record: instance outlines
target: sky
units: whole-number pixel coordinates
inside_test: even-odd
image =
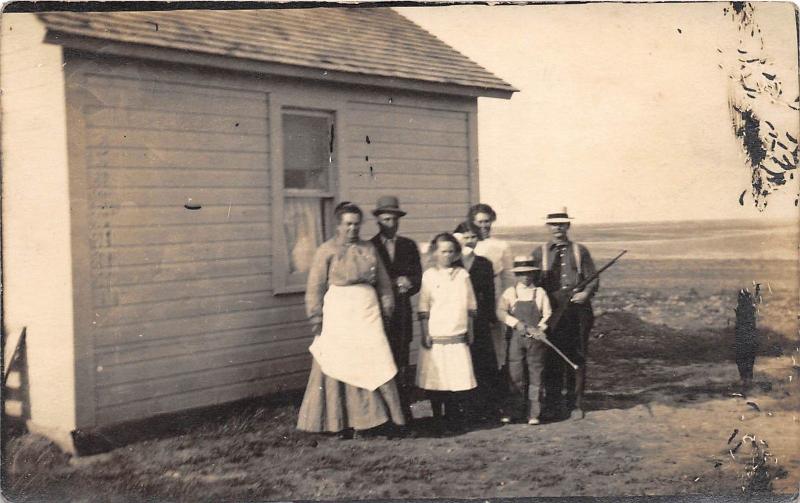
[[[797,218],[797,178],[770,197],[766,211],[758,212],[748,192],[742,207],[738,196],[750,186],[750,170],[732,127],[728,105],[729,77],[717,64],[728,65],[741,37],[730,16],[722,14],[728,3],[616,4],[418,7],[395,9],[521,91],[508,100],[479,98],[479,155],[481,200],[497,209],[499,225],[530,225],[532,215],[544,215],[565,206],[578,222],[615,222],[744,218]],[[772,62],[790,100],[798,95],[797,38],[793,3],[756,3],[755,20],[763,30],[764,53]],[[796,134],[800,128],[799,114],[788,109],[782,120]]]

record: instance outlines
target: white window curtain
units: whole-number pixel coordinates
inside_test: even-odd
[[[304,273],[309,270],[314,253],[321,243],[322,237],[321,207],[319,198],[302,198],[286,197],[284,207],[284,225],[289,257],[289,267],[290,273]]]

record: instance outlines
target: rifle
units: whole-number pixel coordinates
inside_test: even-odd
[[[621,256],[628,252],[624,249],[622,252],[602,267],[589,277],[581,281],[571,290],[560,290],[553,295],[557,301],[557,309],[551,315],[548,324],[551,330],[555,330],[561,318],[570,304],[570,299],[574,294],[583,290],[603,272],[615,263]]]
[[[542,342],[554,350],[569,366],[573,368],[573,370],[577,370],[579,366],[573,362],[556,346],[545,336],[543,336],[537,339]]]

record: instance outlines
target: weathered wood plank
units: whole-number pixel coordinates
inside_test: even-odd
[[[375,175],[405,173],[415,175],[433,173],[440,175],[465,175],[467,171],[467,163],[463,161],[433,160],[412,160],[377,158],[365,155],[353,155],[348,157],[349,161],[345,168],[348,174],[370,173],[370,165],[372,169],[371,173]]]
[[[311,340],[310,324],[305,321],[289,324],[280,324],[276,326],[261,326],[253,328],[239,329],[208,333],[128,345],[107,347],[97,353],[96,364],[103,367],[118,365],[123,365],[154,360],[162,360],[185,355],[240,347],[257,344],[276,343],[281,341],[305,338],[308,346]]]
[[[109,327],[136,325],[144,318],[149,322],[155,322],[191,318],[203,315],[234,313],[242,311],[275,307],[273,296],[269,290],[269,284],[262,290],[248,293],[218,294],[211,296],[201,294],[190,298],[143,304],[113,306],[96,309],[94,322],[97,329],[102,330]]]
[[[251,134],[267,136],[269,131],[268,118],[266,114],[259,118],[210,114],[205,114],[198,112],[178,114],[167,111],[144,110],[90,106],[85,111],[87,124],[93,128],[104,127],[116,128],[123,123],[127,128],[146,129],[152,128],[163,131],[170,131]]]
[[[295,362],[291,362],[283,366],[290,369],[283,373],[265,378],[216,386],[178,395],[170,395],[145,401],[129,402],[116,406],[99,409],[97,413],[97,419],[102,424],[110,424],[153,415],[224,403],[239,399],[262,395],[287,389],[295,389],[303,385],[308,379],[309,356]],[[296,366],[299,370],[292,368]]]
[[[271,255],[270,240],[266,239],[248,239],[234,242],[230,240],[217,242],[195,242],[153,246],[144,245],[117,247],[110,247],[95,249],[92,253],[92,266],[98,268],[118,266],[148,265],[155,266],[174,263],[232,259],[265,256]]]
[[[467,190],[469,186],[469,179],[466,175],[440,174],[435,173],[425,174],[414,174],[381,172],[377,173],[373,172],[349,172],[351,186],[356,189],[366,189],[385,190],[427,188],[432,189],[442,189]]]
[[[239,346],[219,349],[186,351],[180,355],[115,365],[103,365],[97,372],[96,381],[99,386],[118,386],[128,383],[138,383],[173,376],[177,378],[183,374],[200,372],[204,373],[231,366],[242,366],[261,362],[294,357],[307,354],[311,336],[305,338],[276,342],[272,341],[250,344],[240,344]]]
[[[232,171],[240,169],[249,170],[267,170],[269,165],[267,155],[260,153],[234,152],[200,152],[187,148],[156,149],[152,148],[98,148],[87,149],[89,166],[96,168],[153,168],[164,169],[177,168],[199,170],[207,169]]]
[[[117,227],[107,226],[101,222],[96,222],[94,227],[90,231],[90,238],[94,248],[100,248],[113,246],[142,245],[155,245],[192,242],[207,242],[258,238],[267,239],[270,234],[270,224],[263,222],[208,224],[159,225],[136,227]]]
[[[219,187],[231,188],[242,187],[269,187],[269,182],[267,170],[239,171],[214,170],[194,171],[189,169],[181,170],[165,170],[156,168],[148,169],[133,168],[129,169],[101,169],[97,168],[90,170],[89,176],[93,185],[97,187],[176,188]]]
[[[463,190],[454,190],[444,189],[440,190],[422,189],[396,189],[389,187],[384,190],[391,192],[399,197],[403,204],[422,204],[426,203],[437,204],[459,203],[465,205],[468,203],[468,194]],[[352,192],[352,200],[368,207],[374,203],[376,196],[374,189],[354,189]],[[466,206],[464,212],[466,215]]]
[[[232,313],[209,314],[188,319],[151,322],[144,320],[138,325],[109,328],[95,331],[95,340],[97,345],[102,347],[125,344],[137,344],[141,341],[161,340],[217,331],[270,326],[280,323],[295,323],[307,320],[304,306],[299,305],[290,307],[280,306],[273,306],[268,308]]]
[[[245,135],[234,132],[223,134],[219,133],[160,131],[154,128],[150,130],[134,129],[122,127],[112,129],[106,128],[88,128],[87,133],[87,145],[96,148],[100,147],[149,148],[179,148],[203,150],[220,150],[240,152],[267,153],[269,149],[266,135]]]
[[[349,124],[353,126],[371,128],[388,127],[407,128],[430,131],[466,131],[467,114],[463,112],[431,112],[425,113],[409,108],[404,109],[383,105],[375,105],[370,107],[362,105],[357,107],[353,107],[348,110]]]
[[[168,110],[175,113],[202,113],[259,118],[266,117],[266,94],[218,90],[209,91],[205,88],[195,85],[179,85],[163,83],[154,83],[149,90],[141,87],[147,83],[124,79],[111,79],[90,76],[87,80],[86,89],[90,95],[87,104],[92,106],[113,108],[120,107],[163,111]]]
[[[272,289],[272,278],[270,273],[259,274],[207,279],[181,280],[174,282],[166,282],[124,285],[125,286],[96,288],[93,295],[94,307],[98,309],[105,307],[150,303],[215,295],[223,296],[240,293],[247,293]],[[283,297],[271,296],[276,304],[282,304]]]
[[[465,147],[446,147],[440,146],[418,145],[411,146],[407,145],[391,144],[364,144],[360,146],[356,144],[348,144],[348,151],[355,156],[367,156],[375,162],[379,162],[383,159],[401,160],[456,161],[462,162],[466,164],[468,157],[468,149]]]
[[[275,360],[263,360],[235,366],[230,366],[202,372],[195,372],[174,376],[109,387],[98,387],[98,409],[139,401],[149,401],[162,396],[173,396],[175,400],[180,400],[180,395],[199,390],[208,390],[223,384],[259,380],[284,373],[303,370],[303,365],[310,360],[310,354],[306,354]]]
[[[127,206],[112,208],[92,207],[92,214],[93,226],[108,224],[113,227],[122,227],[142,225],[164,225],[187,224],[186,225],[261,222],[268,221],[271,217],[270,206],[267,201],[263,204],[245,205],[231,203],[221,205],[212,205],[204,204],[200,210],[189,210],[182,206],[150,207],[143,207]]]
[[[348,142],[354,145],[366,144],[366,136],[370,137],[370,144],[390,143],[394,144],[463,147],[468,145],[465,129],[456,129],[452,131],[430,131],[422,129],[412,129],[408,127],[399,128],[393,127],[355,126],[344,132],[345,138]]]
[[[162,282],[188,281],[195,279],[203,279],[218,278],[251,274],[262,274],[269,270],[270,256],[230,259],[214,259],[201,261],[124,267],[96,268],[92,284],[97,288],[109,288],[115,286]]]
[[[208,187],[190,188],[137,188],[118,187],[114,188],[94,188],[92,196],[92,202],[94,206],[104,206],[109,207],[125,205],[132,206],[173,206],[182,207],[190,196],[195,203],[214,205],[241,204],[263,204],[271,199],[271,194],[268,188],[250,188],[246,187],[238,188],[212,188]]]

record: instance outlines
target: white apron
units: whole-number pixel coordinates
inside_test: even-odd
[[[396,376],[397,370],[384,329],[377,294],[372,286],[364,284],[357,285],[339,286],[331,285],[325,295],[323,302],[323,325],[321,335],[314,340],[309,350],[325,375],[351,385],[373,391]]]

